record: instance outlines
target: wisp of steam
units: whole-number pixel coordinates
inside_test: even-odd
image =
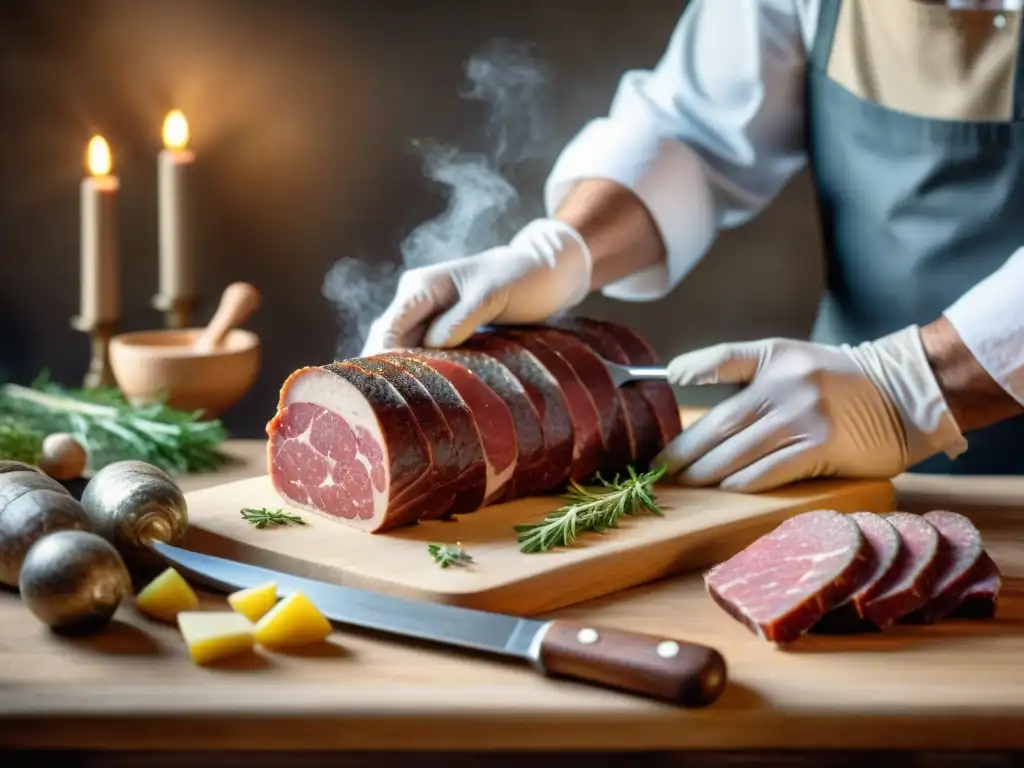
[[[459,91],[461,97],[483,103],[487,112],[483,140],[488,152],[468,153],[428,141],[414,141],[414,146],[423,158],[424,177],[444,186],[449,201],[446,210],[440,215],[415,227],[400,244],[402,264],[344,257],[329,269],[322,287],[323,295],[334,305],[342,328],[335,354],[340,359],[358,355],[373,320],[388,306],[401,271],[476,253],[505,242],[530,218],[530,210],[506,175],[525,162],[540,157],[547,132],[543,99],[548,78],[544,66],[535,58],[529,46],[502,39],[492,41],[466,61],[464,86]]]

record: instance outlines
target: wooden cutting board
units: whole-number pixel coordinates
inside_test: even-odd
[[[885,512],[894,510],[895,490],[887,481],[810,481],[763,495],[736,494],[714,489],[686,489],[670,485],[658,486],[657,498],[666,516],[637,516],[605,535],[587,534],[576,547],[529,555],[519,552],[513,524],[538,521],[561,504],[557,497],[536,497],[489,507],[451,522],[431,522],[374,536],[297,509],[306,524],[257,529],[240,517],[242,507],[287,507],[273,489],[267,476],[261,476],[187,493],[190,521],[188,548],[295,574],[415,599],[445,603],[526,616],[589,600],[677,573],[703,568],[730,556],[791,515],[814,509]],[[460,543],[476,563],[463,567],[440,568],[426,551],[428,543]]]

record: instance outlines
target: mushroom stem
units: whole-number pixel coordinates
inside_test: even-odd
[[[147,546],[150,542],[154,540],[166,543],[170,543],[173,537],[173,532],[167,520],[159,515],[155,514],[144,517],[137,528],[136,543],[143,546]]]

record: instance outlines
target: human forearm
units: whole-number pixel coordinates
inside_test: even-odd
[[[596,179],[582,181],[574,186],[553,216],[574,228],[584,239],[593,258],[590,290],[597,290],[624,277],[657,264],[665,258],[665,248],[657,227],[647,208],[633,192],[614,182]]]
[[[944,316],[921,328],[921,339],[930,365],[953,416],[962,431],[967,432],[983,428],[1023,413],[1024,408],[997,383],[968,348],[949,319]]]

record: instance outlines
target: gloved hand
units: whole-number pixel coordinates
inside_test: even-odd
[[[407,271],[401,276],[393,302],[371,326],[362,355],[376,354],[389,349],[417,346],[450,347],[459,345],[480,326],[488,324],[515,324],[540,322],[579,303],[589,292],[592,266],[590,254],[581,236],[569,225],[553,219],[538,219],[525,226],[507,246],[497,247],[476,255]]]
[[[720,403],[682,432],[653,462],[667,464],[667,474],[683,485],[716,486],[735,491],[761,492],[801,479],[827,476],[888,479],[942,450],[952,458],[966,450],[966,443],[945,402],[924,352],[917,325],[859,346],[832,346],[784,339],[722,344],[678,356],[668,366],[670,382],[681,385],[726,383],[747,384],[743,390]]]

